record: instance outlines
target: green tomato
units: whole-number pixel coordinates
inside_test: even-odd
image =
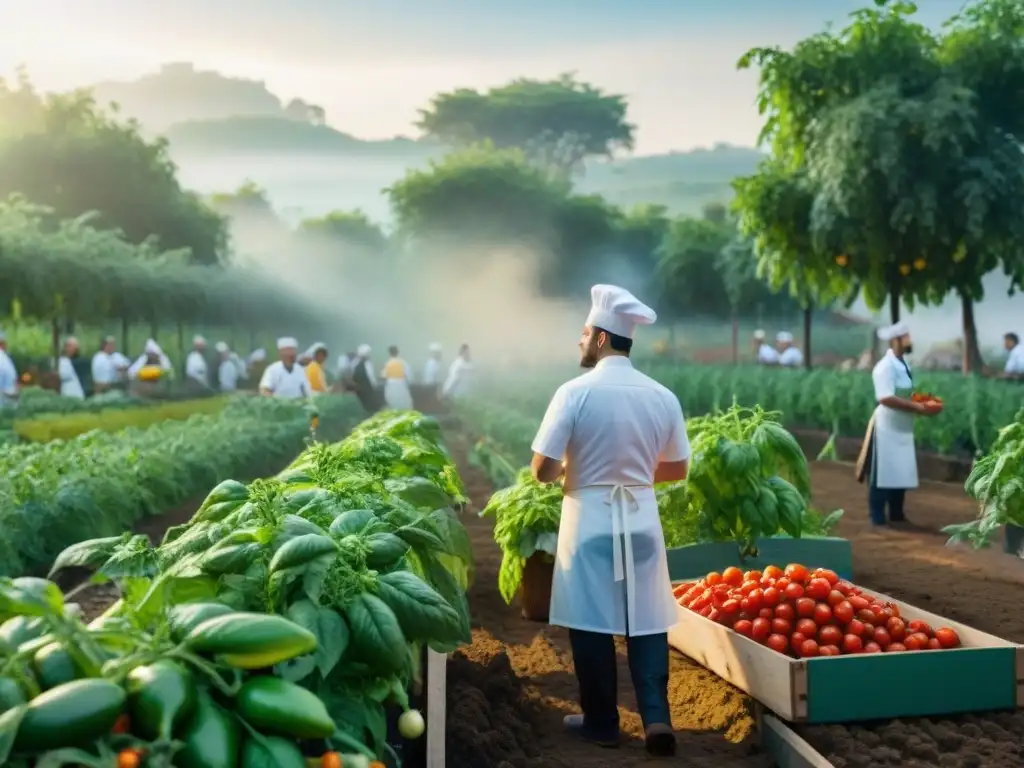
[[[410,709],[403,713],[398,720],[398,726],[399,732],[404,739],[416,739],[423,735],[425,728],[425,724],[424,719],[419,711],[415,709]]]

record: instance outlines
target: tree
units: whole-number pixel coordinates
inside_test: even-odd
[[[612,157],[617,150],[632,150],[634,127],[626,120],[627,102],[624,96],[606,93],[600,89],[579,81],[570,73],[551,81],[520,79],[485,92],[465,88],[435,95],[427,108],[420,110],[419,128],[428,136],[450,146],[463,148],[487,141],[500,149],[516,148],[525,151],[532,160],[565,170],[576,169],[584,158],[594,156]]]
[[[115,116],[101,112],[89,94],[78,92],[62,95],[40,96],[22,72],[15,83],[0,82],[0,184],[0,199],[16,192],[52,209],[55,220],[75,218],[90,211],[98,213],[93,225],[120,231],[134,244],[155,236],[164,249],[189,248],[193,264],[216,264],[226,257],[226,231],[224,223],[195,196],[181,189],[164,141],[144,141],[135,122],[119,122]]]
[[[298,235],[330,245],[337,244],[352,246],[367,254],[381,254],[388,248],[388,238],[379,225],[374,222],[361,210],[351,211],[333,211],[321,217],[305,219],[299,224]]]
[[[1001,39],[1010,62],[1021,61],[1018,30],[1021,12],[1011,0],[988,0],[977,5],[973,17],[956,21],[945,37],[935,35],[913,20],[914,4],[876,0],[876,7],[855,12],[849,26],[838,34],[822,33],[800,43],[791,51],[754,49],[739,64],[761,66],[760,106],[767,117],[762,133],[779,165],[776,174],[795,173],[812,199],[808,226],[814,263],[826,266],[828,258],[841,261],[873,310],[889,300],[892,321],[898,320],[900,304],[940,302],[951,290],[957,292],[964,308],[967,371],[979,360],[972,304],[981,298],[981,277],[1000,263],[1012,274],[1020,240],[1019,212],[1024,206],[1019,136],[1008,132],[1018,124],[1010,109],[984,103],[999,76],[984,50],[989,41]],[[802,251],[788,250],[793,263],[786,269],[794,275]],[[793,223],[774,222],[795,235]],[[778,211],[788,215],[793,211],[784,205]]]

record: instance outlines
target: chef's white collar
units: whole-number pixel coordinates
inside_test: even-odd
[[[621,355],[610,355],[597,362],[595,369],[608,366],[625,367],[632,367],[631,361],[628,357]]]

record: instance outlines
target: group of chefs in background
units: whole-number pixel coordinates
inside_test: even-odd
[[[297,339],[286,337],[278,340],[278,360],[267,365],[265,349],[257,349],[244,359],[224,342],[217,342],[210,357],[206,338],[196,335],[185,360],[183,390],[197,396],[214,392],[233,392],[250,382],[259,382],[258,391],[264,395],[288,398],[327,392],[353,392],[370,412],[383,408],[411,408],[413,388],[447,399],[459,398],[468,391],[473,369],[468,346],[463,343],[443,378],[441,345],[431,344],[421,378],[413,377],[410,366],[401,358],[397,347],[390,347],[388,360],[377,374],[371,359],[371,347],[364,345],[339,357],[335,370],[329,371],[327,346],[317,342],[299,356]],[[63,341],[52,386],[65,396],[78,399],[118,391],[144,396],[154,394],[160,384],[176,378],[171,361],[154,339],[147,340],[140,355],[134,361],[118,351],[115,337],[104,337],[99,350],[89,359],[83,356],[79,340],[72,335]],[[0,330],[0,407],[11,407],[17,403],[22,380],[7,349],[7,336]]]
[[[785,331],[777,333],[775,346],[770,345],[766,340],[766,331],[758,329],[753,334],[753,344],[757,363],[763,365],[776,365],[784,367],[799,367],[803,365],[804,360],[802,351],[794,343],[794,336],[790,333]]]

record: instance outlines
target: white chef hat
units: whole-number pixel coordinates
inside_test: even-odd
[[[627,290],[613,285],[599,284],[591,288],[592,306],[585,323],[587,326],[600,328],[617,335],[632,338],[636,325],[649,325],[655,322],[657,317],[655,312],[641,302]]]
[[[206,345],[206,340],[203,336],[199,335],[195,335],[192,341],[193,345]]]
[[[372,350],[370,346],[366,344],[361,344],[357,349],[357,356],[364,357],[369,356]]]
[[[754,331],[753,336],[754,340],[760,341],[764,340],[766,336],[766,332],[762,329],[758,329]]]
[[[910,329],[908,324],[901,321],[886,327],[880,328],[877,332],[878,338],[883,341],[890,341],[910,333]]]
[[[162,350],[158,344],[156,343],[154,339],[148,339],[144,346],[144,352],[148,355],[162,355]]]
[[[223,353],[229,351],[229,346],[224,341],[220,341],[215,344],[215,350],[219,353]]]
[[[249,362],[260,362],[266,359],[266,353],[264,349],[260,348],[252,352],[249,357]]]
[[[298,344],[297,340],[293,337],[282,337],[277,340],[277,346],[278,350],[291,349],[296,349]]]
[[[442,351],[442,344],[435,342],[430,344],[428,349],[432,353],[438,353]]]
[[[776,341],[780,343],[789,343],[793,342],[793,335],[789,332],[782,331],[778,333],[776,337]]]
[[[312,358],[320,351],[328,349],[325,344],[321,342],[316,342],[308,348],[308,349],[303,355]]]

